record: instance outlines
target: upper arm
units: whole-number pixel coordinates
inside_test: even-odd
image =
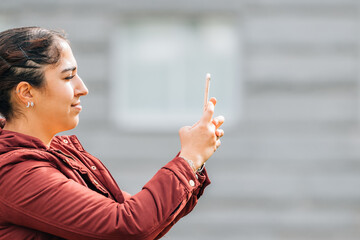
[[[3,217],[13,224],[23,226],[45,232],[68,239],[117,239],[121,237],[128,239],[152,239],[175,218],[174,211],[181,211],[191,196],[190,188],[173,172],[166,168],[161,169],[145,186],[142,191],[132,197],[128,196],[124,203],[118,203],[96,192],[69,179],[47,161],[29,160],[0,169],[0,208]]]
[[[101,212],[102,217],[110,217],[103,214],[109,211],[109,206],[116,206],[115,202],[85,187],[66,177],[48,162],[27,160],[9,167],[6,172],[1,172],[0,189],[1,193],[0,198],[1,209],[6,209],[3,216],[9,222],[13,224],[23,226],[45,232],[71,239],[78,234],[85,236],[89,234],[96,236],[96,231],[102,232],[102,226],[97,226],[97,222],[102,222],[101,217],[94,221],[94,218],[99,217]]]

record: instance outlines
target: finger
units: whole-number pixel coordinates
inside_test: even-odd
[[[216,132],[215,131],[217,137],[219,138],[223,136],[224,134],[224,130],[221,129],[217,129]]]
[[[215,97],[211,97],[209,101],[211,101],[214,105],[215,106],[217,102],[217,99]]]
[[[197,122],[190,127],[192,128],[196,127],[199,123],[201,121],[199,121]]]
[[[216,127],[217,128],[218,128],[224,123],[225,119],[223,116],[219,116],[215,117],[212,121],[212,122]]]
[[[211,122],[212,120],[212,118],[214,113],[214,109],[215,105],[214,105],[213,101],[209,101],[208,106],[207,104],[207,109],[204,111],[200,121],[203,124],[207,124]],[[216,104],[216,101],[215,102]]]
[[[209,101],[209,103],[208,101],[205,107],[204,106],[204,111],[206,111],[210,101],[211,102],[215,105],[213,106],[215,106],[217,102],[217,99],[215,97],[211,97]]]

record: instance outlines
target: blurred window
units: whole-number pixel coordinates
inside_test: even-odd
[[[227,16],[207,17],[163,17],[128,18],[122,21],[113,37],[112,46],[111,100],[112,118],[119,127],[134,130],[163,130],[177,128],[183,125],[190,125],[199,119],[202,113],[206,73],[211,73],[212,77],[209,96],[215,96],[219,101],[215,114],[224,115],[233,120],[238,118],[240,90],[239,81],[239,38],[235,19]]]

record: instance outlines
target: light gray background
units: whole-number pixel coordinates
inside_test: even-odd
[[[282,239],[305,240],[351,240],[360,239],[360,156],[359,101],[359,14],[360,2],[353,0],[208,0],[158,1],[140,0],[64,0],[60,1],[40,0],[1,0],[0,5],[0,26],[2,30],[12,27],[35,25],[65,30],[70,38],[74,53],[78,61],[80,74],[90,90],[90,94],[82,100],[84,109],[81,115],[81,122],[77,129],[70,132],[77,134],[86,149],[99,158],[106,164],[122,188],[135,194],[157,170],[174,156],[180,148],[176,128],[172,131],[143,131],[135,132],[118,129],[111,120],[110,93],[112,85],[110,63],[111,48],[110,41],[120,19],[128,15],[165,13],[170,14],[233,14],[238,21],[241,51],[239,66],[241,73],[239,80],[239,103],[233,111],[241,112],[241,117],[232,128],[223,127],[226,133],[221,148],[207,163],[212,183],[194,211],[177,224],[163,239],[211,239],[278,240]]]

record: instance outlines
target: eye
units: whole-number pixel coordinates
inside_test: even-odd
[[[74,75],[72,75],[64,78],[67,80],[70,80],[76,76]]]

